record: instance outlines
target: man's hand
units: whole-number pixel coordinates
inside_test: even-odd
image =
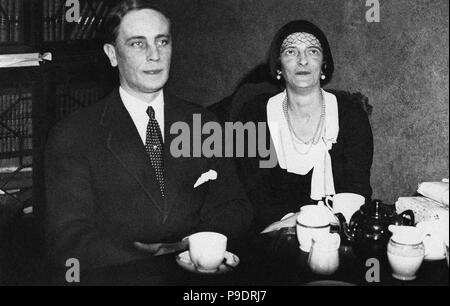
[[[153,243],[147,244],[139,242],[134,242],[133,244],[137,250],[138,249],[140,251],[147,252],[153,254],[155,254],[160,248],[162,244],[163,243]]]
[[[163,255],[172,253],[185,250],[187,249],[189,244],[188,237],[184,237],[182,241],[174,243],[151,243],[147,244],[139,242],[135,242],[133,243],[136,249],[140,251],[146,252],[151,254],[155,256]]]

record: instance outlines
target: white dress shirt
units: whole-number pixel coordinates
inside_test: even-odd
[[[144,145],[145,145],[146,141],[147,126],[149,121],[149,117],[146,113],[148,106],[152,106],[155,112],[155,117],[159,125],[161,132],[163,140],[164,142],[164,97],[163,90],[160,91],[158,95],[153,101],[149,102],[144,101],[137,98],[133,96],[121,87],[120,86],[119,93],[124,105],[131,117],[141,138]]]

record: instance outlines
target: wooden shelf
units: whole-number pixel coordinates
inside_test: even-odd
[[[5,152],[0,152],[0,159],[7,158],[23,157],[28,156],[32,156],[32,150],[22,150],[24,151],[19,151]]]
[[[50,37],[47,31],[44,35],[44,22],[53,22],[51,18],[44,19],[48,13],[44,14],[44,3],[56,3],[55,0],[24,0],[24,23],[23,43],[9,42],[0,42],[0,54],[35,53],[52,52],[52,61],[34,67],[0,68],[0,88],[6,88],[13,92],[16,87],[18,92],[24,88],[32,91],[32,138],[33,146],[32,150],[5,152],[0,152],[0,159],[6,159],[23,157],[28,159],[32,156],[32,171],[22,171],[14,175],[7,173],[0,173],[0,186],[4,185],[11,189],[18,188],[25,191],[33,186],[33,203],[38,213],[42,212],[45,205],[44,162],[45,146],[49,132],[53,125],[71,112],[78,108],[86,106],[95,102],[117,85],[118,80],[117,71],[112,70],[106,57],[103,52],[102,44],[100,40],[96,38],[84,40],[80,39],[68,40],[44,40]],[[80,5],[82,20],[86,21],[83,11],[86,1],[96,4],[102,1],[104,9],[114,2],[107,0],[80,0]],[[70,38],[71,31],[76,27],[75,23],[66,26],[65,38]],[[100,33],[92,28],[87,33]],[[59,0],[64,7],[65,0]],[[90,35],[81,35],[85,37]]]
[[[9,190],[31,188],[33,184],[32,183],[32,171],[23,171],[13,175],[12,173],[1,173],[0,171],[0,186],[4,185],[3,189]]]
[[[36,48],[41,52],[54,52],[55,56],[68,55],[75,55],[80,54],[97,52],[102,49],[102,45],[101,41],[97,40],[75,40],[73,41],[69,40],[67,41],[61,41],[43,42]]]

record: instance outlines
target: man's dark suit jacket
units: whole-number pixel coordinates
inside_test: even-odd
[[[136,259],[152,257],[133,248],[133,241],[151,243],[177,241],[194,232],[207,230],[220,232],[233,239],[246,232],[252,219],[252,210],[235,172],[233,163],[230,159],[197,157],[175,158],[170,154],[170,143],[177,136],[169,133],[172,123],[179,121],[188,123],[192,130],[193,114],[201,114],[202,122],[215,121],[214,115],[201,107],[184,101],[165,92],[165,148],[164,153],[166,198],[161,197],[155,175],[141,139],[130,116],[120,98],[119,91],[115,90],[106,98],[91,106],[75,113],[55,126],[51,133],[47,146],[45,166],[47,203],[46,210],[46,234],[50,258],[54,264],[63,269],[67,258],[78,258],[83,269],[123,263]],[[200,175],[212,169],[218,173],[217,179],[209,181],[194,189],[194,185]]]

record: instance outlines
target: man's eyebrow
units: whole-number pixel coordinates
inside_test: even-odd
[[[157,39],[164,38],[171,39],[171,35],[169,34],[160,34],[155,37]]]
[[[145,40],[146,40],[146,37],[144,36],[133,36],[128,38],[124,41],[127,42],[133,40],[137,39],[136,40],[140,39]]]
[[[124,41],[127,42],[128,42],[132,40],[144,40],[148,39],[144,36],[131,36]],[[155,39],[157,39],[166,38],[171,39],[171,35],[169,34],[160,34],[155,37]]]

